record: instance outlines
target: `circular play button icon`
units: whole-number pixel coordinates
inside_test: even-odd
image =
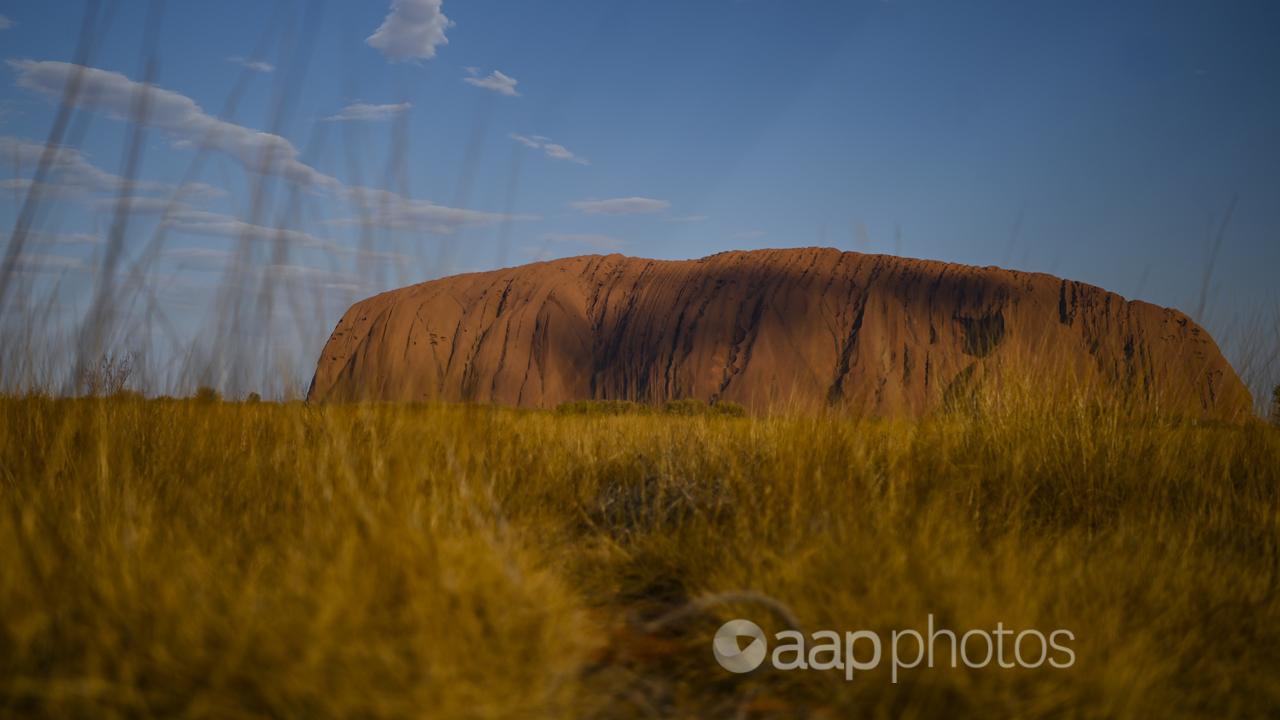
[[[763,661],[767,653],[767,647],[763,631],[757,624],[745,619],[734,619],[721,626],[715,635],[713,642],[713,652],[716,659],[723,668],[734,673],[747,673],[757,668]]]

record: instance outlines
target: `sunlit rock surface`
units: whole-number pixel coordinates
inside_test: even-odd
[[[833,406],[868,415],[918,415],[940,406],[977,382],[1014,370],[1047,383],[1083,383],[1155,404],[1162,413],[1234,420],[1251,412],[1251,397],[1208,334],[1182,312],[1124,298],[1100,288],[1043,274],[824,249],[809,248],[722,253],[693,261],[660,261],[614,255],[577,257],[440,279],[373,296],[349,308],[322,351],[309,394],[309,400],[467,401],[539,408],[579,399],[622,399],[651,402],[687,397],[738,402],[757,412]]]

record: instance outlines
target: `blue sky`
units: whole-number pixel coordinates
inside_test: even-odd
[[[1192,312],[1199,306],[1208,245],[1232,206],[1208,295],[1206,324],[1222,335],[1237,317],[1277,306],[1280,295],[1280,5],[1266,2],[1034,2],[730,0],[500,2],[493,0],[304,2],[217,2],[169,2],[159,20],[154,84],[168,93],[148,121],[136,194],[166,199],[165,251],[155,268],[180,325],[196,328],[228,266],[254,264],[317,289],[315,329],[298,335],[294,364],[307,365],[345,305],[374,291],[450,273],[598,251],[683,259],[729,249],[816,245],[1049,272]],[[64,185],[41,218],[28,269],[61,278],[60,297],[75,308],[80,266],[100,261],[113,198],[121,176],[127,126],[118,116],[144,70],[148,2],[115,2],[90,59],[92,92],[81,98],[58,182]],[[1,2],[0,136],[4,136],[0,219],[11,227],[34,165],[14,160],[46,137],[73,59],[84,6],[70,2]],[[135,257],[162,215],[143,209],[130,224],[125,255]],[[274,227],[288,227],[287,257],[275,256]],[[262,174],[260,150],[273,142],[283,148]],[[209,147],[195,177],[188,176],[201,144]]]

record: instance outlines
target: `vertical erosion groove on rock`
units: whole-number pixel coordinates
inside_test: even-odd
[[[1084,384],[1152,403],[1164,413],[1231,420],[1250,413],[1250,396],[1209,335],[1181,312],[1123,298],[1099,288],[1043,274],[808,248],[723,253],[692,261],[659,261],[613,255],[577,257],[440,279],[384,293],[357,303],[343,316],[321,354],[309,394],[309,400],[466,401],[542,408],[580,399],[620,399],[654,403],[685,397],[738,402],[757,412],[830,406],[876,415],[918,415],[944,405],[975,382],[1016,372],[1050,381]]]

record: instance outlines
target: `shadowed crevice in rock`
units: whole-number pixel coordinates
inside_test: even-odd
[[[1252,412],[1250,397],[1207,333],[1179,311],[1125,299],[1097,287],[1041,274],[813,248],[723,253],[692,261],[657,261],[615,255],[578,257],[445,278],[388,292],[357,303],[341,319],[320,356],[309,400],[469,401],[545,408],[581,398],[657,402],[688,397],[739,402],[757,412],[834,406],[865,414],[918,415],[943,406],[963,387],[1004,367],[1068,381],[1090,381],[1158,403],[1161,411],[1198,417],[1237,418]]]
[[[962,328],[963,350],[965,354],[980,358],[989,355],[1000,343],[1004,338],[1005,329],[1004,314],[998,311],[977,317],[956,317]]]

